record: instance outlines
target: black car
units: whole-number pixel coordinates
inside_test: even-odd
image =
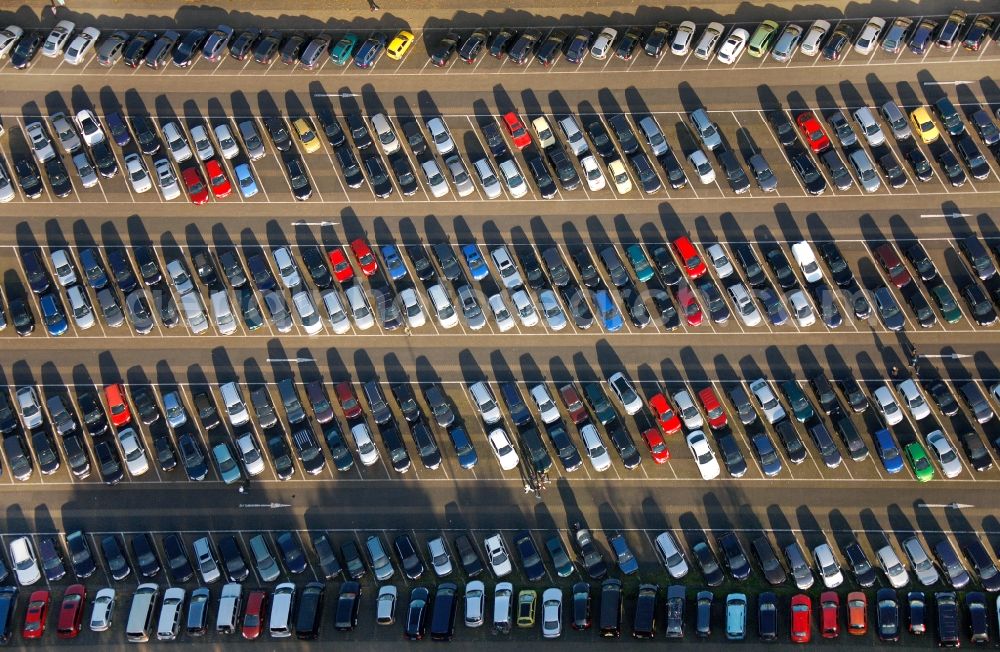
[[[250,28],[243,31],[232,40],[229,45],[230,56],[239,61],[243,61],[247,59],[252,52],[261,33],[260,28]]]
[[[308,566],[305,554],[297,536],[291,532],[287,531],[282,531],[277,534],[275,540],[282,557],[282,561],[286,569],[293,574],[298,574],[304,572]]]
[[[625,309],[635,327],[642,329],[651,322],[651,318],[640,293],[630,281],[619,290]]]
[[[347,186],[353,189],[361,187],[364,182],[364,177],[351,148],[343,146],[335,149],[335,154],[337,161],[341,168]]]
[[[119,170],[116,157],[110,148],[106,139],[92,146],[91,151],[95,165],[100,175],[105,178],[113,178],[118,174]]]
[[[118,484],[122,480],[124,476],[119,457],[116,449],[111,447],[107,441],[101,441],[96,444],[94,449],[102,479],[105,484],[112,485]],[[13,466],[8,450],[8,462]]]
[[[509,46],[508,55],[509,59],[515,64],[519,65],[524,63],[534,52],[542,36],[542,32],[536,29],[527,29],[519,35],[515,42]],[[502,31],[494,41],[493,47],[491,47],[491,55],[497,41],[503,33]]]
[[[545,154],[551,164],[555,170],[561,186],[565,191],[571,191],[580,186],[580,178],[574,166],[567,156],[566,152],[561,145],[556,144],[545,147]]]
[[[629,470],[638,467],[641,463],[641,457],[630,436],[620,419],[615,419],[607,428],[608,437],[618,453],[622,461],[624,467]]]
[[[165,555],[166,566],[170,573],[172,581],[176,583],[183,583],[189,581],[194,575],[194,570],[185,550],[183,543],[177,534],[169,534],[163,537],[162,542],[163,548]]]
[[[658,242],[645,245],[650,257],[663,282],[668,286],[676,286],[681,282],[682,278],[681,272],[673,256],[664,244]]]
[[[19,158],[15,160],[14,170],[19,184],[22,190],[29,199],[36,199],[40,197],[44,189],[44,185],[42,181],[36,163],[30,158]]]
[[[439,448],[429,427],[421,419],[411,425],[411,433],[417,448],[418,453],[425,468],[431,469],[435,469],[439,467],[442,459]]]
[[[842,52],[853,40],[854,34],[853,28],[846,24],[841,23],[824,46],[822,52],[824,59],[831,61],[839,60]]]
[[[404,196],[413,196],[419,188],[418,182],[415,176],[412,168],[406,155],[398,151],[388,156],[393,172],[401,191]]]
[[[16,331],[19,336],[25,336],[34,331],[35,323],[33,314],[27,302],[21,297],[17,297],[10,300],[8,306]]]
[[[167,472],[171,471],[177,467],[177,454],[173,444],[168,434],[164,432],[153,435],[154,450],[157,462],[162,470]]]
[[[961,166],[958,160],[950,149],[945,149],[937,154],[937,160],[941,167],[946,178],[953,187],[960,187],[964,185],[967,179],[966,173]]]
[[[438,43],[430,55],[431,62],[438,67],[444,67],[449,63],[452,56],[456,50],[461,37],[457,32],[449,31]]]
[[[628,156],[629,162],[643,189],[646,194],[653,194],[662,189],[662,184],[651,163],[647,155],[643,152],[639,152]]]
[[[933,310],[921,292],[912,283],[902,289],[901,293],[912,311],[919,325],[924,328],[932,327],[936,322],[937,318]]]
[[[914,243],[907,248],[904,253],[915,269],[922,280],[926,283],[932,281],[938,277],[938,272],[935,266],[920,243]]]
[[[430,593],[428,589],[424,587],[416,587],[411,590],[404,628],[404,636],[411,641],[420,640],[424,637],[426,626],[427,615],[429,610]]]
[[[515,383],[509,382],[504,382],[500,384],[500,391],[506,405],[512,421],[516,426],[521,427],[532,423],[533,418],[524,401],[520,391]]]
[[[615,56],[622,60],[627,61],[631,60],[635,50],[643,40],[643,34],[642,30],[636,27],[631,27],[626,30],[624,34],[619,40],[615,52]]]
[[[462,271],[457,259],[450,245],[440,241],[432,246],[432,250],[440,266],[443,275],[447,280],[456,281],[461,277]]]
[[[959,406],[953,394],[947,385],[941,379],[930,379],[921,381],[924,388],[942,413],[947,416],[953,416],[957,414],[959,410]]]
[[[366,573],[366,567],[360,551],[356,543],[353,540],[344,542],[341,546],[341,553],[345,563],[346,575],[353,580],[357,580],[363,577]]]
[[[130,118],[132,128],[136,136],[136,140],[142,153],[151,156],[160,151],[161,147],[161,141],[152,122],[148,116],[138,115]]]
[[[829,268],[831,277],[836,284],[841,287],[846,286],[855,278],[846,260],[841,253],[838,246],[832,242],[823,242],[818,245],[820,253]]]
[[[853,178],[836,151],[831,148],[821,154],[820,158],[828,170],[832,181],[839,191],[849,190],[853,184]]]
[[[607,117],[608,122],[618,141],[624,154],[630,156],[638,151],[640,146],[633,130],[624,114],[614,114]]]
[[[15,69],[24,69],[28,67],[37,54],[46,37],[45,33],[35,30],[23,35],[15,47],[11,52],[10,58],[11,64]]]
[[[5,390],[0,390],[0,434],[6,435],[19,427],[19,422],[18,418],[15,414],[9,393]]]
[[[394,470],[399,473],[404,473],[410,468],[411,462],[400,432],[394,421],[389,421],[388,423],[379,425],[379,432],[386,450],[389,455]]]
[[[569,312],[577,328],[588,329],[593,325],[594,317],[583,292],[580,287],[572,283],[557,288],[568,308]]]
[[[913,147],[904,154],[917,179],[922,182],[930,181],[934,175],[933,170],[925,155],[919,148]]]
[[[398,535],[394,540],[394,548],[399,559],[404,573],[409,580],[417,580],[424,575],[425,567],[415,547],[411,538],[406,534]]]
[[[299,59],[306,42],[306,37],[300,34],[294,33],[286,38],[280,50],[280,59],[284,65],[294,65]]]
[[[997,321],[997,314],[990,300],[983,289],[977,283],[971,282],[961,289],[961,294],[965,299],[974,318],[979,325],[986,326],[993,324]]]
[[[900,188],[906,185],[907,178],[902,168],[896,159],[892,152],[888,152],[878,158],[878,162],[889,184],[894,188]]]
[[[462,534],[456,537],[454,541],[455,547],[460,564],[468,577],[473,578],[483,573],[485,567],[475,547],[466,535]]]
[[[992,459],[980,436],[976,431],[970,429],[962,432],[957,436],[968,459],[971,466],[977,471],[982,472],[992,468]]]
[[[345,144],[346,140],[346,134],[330,109],[323,108],[317,110],[317,118],[324,133],[328,141],[333,148],[338,148]]]
[[[556,185],[551,176],[548,168],[541,156],[532,148],[524,153],[525,161],[530,172],[538,188],[541,195],[544,199],[550,199],[556,196],[557,189]]]
[[[955,137],[954,143],[962,160],[965,164],[973,178],[977,180],[983,180],[989,177],[990,171],[990,167],[984,155],[980,152],[978,147],[973,140],[966,132]]]
[[[209,31],[204,28],[195,28],[186,34],[174,50],[172,60],[173,64],[178,67],[187,67],[193,62],[198,52],[208,37]]]
[[[681,189],[688,185],[688,179],[684,171],[672,150],[668,151],[656,157],[667,176],[672,189]]]
[[[548,37],[544,40],[538,48],[536,54],[536,60],[542,65],[546,67],[550,66],[556,62],[561,54],[568,35],[565,31],[557,30],[552,31]]]
[[[585,59],[589,50],[593,37],[593,31],[581,27],[576,30],[566,46],[565,50],[566,58],[570,63],[579,64]]]
[[[24,271],[28,281],[29,286],[35,294],[40,295],[49,290],[51,286],[51,279],[43,261],[40,252],[35,249],[31,249],[23,251],[21,257]]]
[[[330,540],[326,534],[322,533],[313,536],[312,543],[317,556],[322,577],[327,580],[336,578],[343,573],[343,569],[337,557],[333,546]]]
[[[157,576],[162,568],[155,547],[148,533],[140,533],[132,536],[130,540],[132,550],[137,566],[139,574],[143,577],[149,578]]]
[[[561,419],[550,424],[545,424],[546,431],[565,471],[570,472],[577,470],[582,466],[582,459],[576,447],[571,440],[565,427]]]
[[[752,553],[757,562],[760,566],[768,583],[772,585],[782,585],[786,580],[786,573],[771,544],[766,536],[761,536],[751,541],[751,547]]]
[[[749,578],[751,571],[751,566],[742,545],[737,536],[734,532],[730,531],[724,533],[717,538],[718,545],[722,552],[723,563],[731,575],[738,581],[743,581]]]
[[[43,537],[39,542],[38,551],[39,561],[43,571],[48,582],[54,582],[63,578],[66,574],[66,570],[63,558],[59,546],[53,537]]]
[[[151,246],[142,245],[134,249],[135,260],[138,265],[141,277],[147,286],[151,286],[160,282],[163,278],[161,270],[155,253]]]
[[[58,155],[46,161],[44,165],[46,174],[48,178],[54,194],[58,197],[62,198],[71,194],[73,190],[72,184],[65,166]]]
[[[940,539],[933,547],[933,551],[936,558],[945,578],[950,586],[955,589],[963,589],[969,584],[971,577],[964,567],[957,553],[951,544],[947,539]]]
[[[608,133],[602,121],[595,119],[586,124],[585,128],[595,149],[606,164],[619,158],[617,150]]]
[[[292,477],[294,473],[294,468],[291,457],[291,453],[284,434],[279,426],[269,430],[266,442],[268,450],[274,465],[276,474],[280,480],[286,480]]]
[[[783,146],[788,147],[798,142],[797,132],[784,110],[775,110],[767,113],[767,119],[774,130],[779,141]]]
[[[323,436],[335,467],[342,472],[350,470],[354,464],[353,456],[346,444],[339,427],[335,422],[329,422],[323,426]]]
[[[493,37],[489,50],[489,55],[501,60],[506,53],[507,49],[511,46],[516,33],[513,29],[503,28]]]
[[[253,57],[256,62],[263,65],[270,64],[280,45],[280,35],[276,30],[270,29],[262,31],[258,40],[256,40],[253,50]]]
[[[114,580],[119,581],[123,580],[131,574],[131,567],[127,557],[116,535],[107,535],[102,538],[100,542],[103,555],[106,567],[109,573]]]
[[[195,411],[203,428],[207,431],[217,427],[220,423],[220,419],[215,402],[210,393],[204,389],[198,389],[193,391],[193,398]]]
[[[794,464],[798,464],[804,461],[807,456],[807,452],[802,440],[796,429],[789,420],[783,419],[774,426],[775,430],[785,449],[790,461]]]
[[[393,193],[393,186],[381,158],[377,156],[368,156],[363,159],[364,164],[373,193],[380,198],[387,198]]]
[[[264,117],[264,123],[270,137],[275,148],[282,152],[289,151],[292,146],[291,138],[284,119],[277,116]]]
[[[189,479],[193,481],[203,481],[207,475],[208,468],[204,453],[202,452],[201,447],[192,435],[187,433],[179,437],[179,450],[186,473]]]
[[[129,41],[124,50],[123,56],[123,60],[130,68],[137,68],[144,60],[149,50],[152,46],[156,39],[156,35],[153,31],[143,30],[134,35]]]
[[[716,150],[716,156],[731,188],[737,194],[741,194],[750,189],[750,182],[748,177],[736,158],[732,151],[722,148]]]
[[[773,641],[777,639],[778,631],[777,596],[771,592],[764,592],[758,595],[758,613],[757,617],[758,629],[758,637],[763,641]]]
[[[323,605],[325,590],[325,585],[320,582],[308,582],[298,597],[295,615],[295,635],[298,640],[312,640],[318,638],[323,612]]]
[[[765,252],[765,258],[772,270],[777,280],[782,291],[788,291],[798,286],[798,282],[785,254],[779,247],[773,246]]]
[[[867,397],[855,378],[847,372],[849,375],[843,376],[836,381],[849,405],[854,412],[859,413],[863,412],[868,408],[869,404]]]
[[[958,647],[960,643],[960,616],[958,598],[955,592],[938,592],[934,594],[935,602],[937,645],[941,647]]]
[[[691,549],[693,556],[701,571],[704,581],[708,586],[713,587],[721,585],[724,580],[724,575],[717,558],[715,554],[706,541],[702,540],[693,544]]]
[[[827,327],[832,329],[840,327],[843,323],[843,319],[839,311],[833,290],[822,280],[810,285],[809,289],[815,300],[818,311],[824,323]]]
[[[40,428],[30,432],[31,445],[34,450],[38,463],[39,469],[43,475],[50,475],[59,469],[60,465],[60,459],[45,428]]]
[[[314,245],[300,247],[300,253],[302,261],[315,285],[318,289],[323,290],[328,288],[332,285],[333,281],[329,268],[326,262],[327,258],[319,248]]]
[[[359,583],[355,581],[348,581],[341,585],[335,610],[335,628],[339,631],[351,631],[357,624],[358,616],[358,612],[361,600],[361,587]]]
[[[698,281],[696,286],[701,296],[703,305],[707,308],[709,315],[713,322],[721,324],[727,322],[730,316],[730,310],[723,296],[714,282],[706,277],[703,277]]]
[[[308,426],[297,430],[292,433],[292,440],[295,447],[296,454],[305,471],[312,475],[318,475],[325,467],[325,458],[311,428]]]
[[[523,530],[516,533],[514,537],[514,544],[518,551],[526,578],[530,581],[538,581],[545,577],[546,572],[538,550],[530,534],[527,530]]]
[[[478,58],[490,36],[490,32],[485,29],[476,29],[462,44],[458,53],[461,60],[468,64],[473,64]]]
[[[78,530],[66,535],[66,544],[69,559],[77,579],[82,580],[91,576],[96,570],[96,566],[88,538],[82,531]]]
[[[802,149],[790,155],[790,161],[794,170],[799,177],[807,192],[811,195],[820,195],[826,190],[826,180],[806,153]]]
[[[283,161],[292,191],[294,198],[299,201],[304,201],[309,199],[312,194],[312,187],[304,166],[298,155],[293,154],[283,156]]]
[[[644,50],[647,55],[657,59],[661,56],[668,42],[674,31],[672,25],[667,21],[659,21],[649,35],[646,36],[643,46]]]
[[[578,582],[573,585],[572,590],[572,627],[576,630],[585,630],[591,628],[591,596],[589,583],[585,582]]]
[[[510,153],[505,140],[497,124],[493,121],[482,125],[483,134],[487,145],[492,155],[499,161],[505,158],[509,158]],[[412,125],[414,130],[419,134],[419,143],[422,148],[418,153],[411,142],[411,149],[414,149],[414,154],[418,156],[426,149],[426,143],[415,122],[411,122],[404,125],[404,132],[406,132],[407,126]]]
[[[876,630],[879,640],[887,642],[899,641],[901,624],[899,604],[895,589],[889,588],[881,588],[877,591],[875,602]]]
[[[875,571],[865,553],[857,541],[852,539],[843,548],[844,557],[854,577],[856,583],[863,587],[870,587],[874,585],[876,578]]]
[[[986,548],[978,538],[970,538],[963,546],[963,551],[984,590],[990,592],[997,592],[1000,588],[1000,572]]]
[[[160,419],[160,411],[153,397],[151,386],[132,386],[131,391],[132,401],[136,411],[136,415],[147,425],[155,422]]]
[[[435,277],[437,273],[424,247],[418,244],[406,245],[406,250],[413,266],[414,271],[418,279],[422,281],[429,281]]]

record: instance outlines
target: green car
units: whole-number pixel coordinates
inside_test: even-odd
[[[233,457],[227,444],[221,443],[213,447],[212,451],[220,476],[225,484],[229,485],[240,480],[242,478],[240,469]]]
[[[330,50],[330,59],[337,65],[346,65],[350,61],[359,38],[352,33],[348,33],[341,38]]]
[[[545,545],[551,558],[554,567],[559,577],[568,577],[574,572],[574,567],[565,548],[559,535],[555,535],[546,540]]]
[[[934,474],[933,468],[929,459],[923,447],[916,441],[907,445],[904,450],[906,458],[919,482],[926,482],[932,479]]]
[[[793,380],[786,380],[780,385],[781,389],[793,411],[794,415],[799,422],[803,422],[815,416],[815,412],[810,402],[798,384]]]
[[[626,249],[626,253],[638,280],[644,282],[648,281],[653,278],[654,272],[642,248],[637,244],[633,244]]]
[[[956,323],[961,319],[962,315],[961,311],[958,307],[953,296],[948,288],[942,282],[931,289],[931,294],[941,312],[944,319],[949,323]]]
[[[748,44],[747,49],[748,54],[753,57],[760,58],[769,50],[776,38],[780,27],[778,23],[770,20],[764,20],[757,28],[753,34]]]

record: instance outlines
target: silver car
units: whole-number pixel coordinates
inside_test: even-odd
[[[181,191],[178,182],[170,162],[165,158],[159,158],[154,163],[159,188],[165,200],[171,200],[181,196]]]
[[[767,382],[763,377],[751,382],[749,387],[757,400],[765,416],[769,423],[774,424],[786,417],[786,413]]]
[[[786,62],[793,56],[797,48],[803,33],[803,27],[793,24],[788,24],[784,29],[775,44],[772,50],[771,55],[774,60],[780,62]]]
[[[915,574],[919,582],[926,587],[932,586],[940,580],[940,576],[928,554],[916,536],[911,536],[902,542],[902,546],[905,553],[909,560]]]
[[[502,193],[502,189],[499,181],[489,161],[485,158],[480,158],[474,162],[473,166],[478,176],[484,192],[487,198],[492,199],[498,198]]]
[[[224,158],[228,159],[232,159],[240,153],[239,147],[227,124],[220,124],[214,127],[214,134],[220,150]]]
[[[350,329],[350,322],[344,310],[339,294],[333,289],[328,289],[320,296],[333,330],[337,334],[342,334],[346,332]]]
[[[55,150],[42,122],[35,121],[27,124],[25,128],[32,146],[33,151],[39,163],[44,163],[56,156]]]
[[[681,390],[673,394],[673,399],[678,413],[685,425],[689,430],[693,430],[701,428],[704,422],[701,414],[692,400],[687,390]]]
[[[749,166],[757,182],[760,189],[765,192],[771,192],[776,190],[778,184],[777,179],[764,157],[760,154],[753,154],[749,160]]]
[[[134,429],[130,428],[126,428],[118,432],[119,441],[126,465],[131,476],[135,477],[145,474],[149,469],[148,460],[141,442]]]
[[[6,170],[6,166],[2,163],[0,163],[0,203],[6,203],[11,201],[17,194]]]
[[[445,159],[445,163],[451,173],[456,189],[457,193],[460,197],[464,197],[474,192],[475,188],[466,168],[461,158],[456,154],[452,154]]]
[[[67,289],[67,295],[72,315],[77,326],[82,329],[87,329],[93,326],[95,321],[92,309],[86,294],[80,285],[74,284]]]
[[[72,123],[65,113],[61,112],[57,112],[49,116],[53,128],[62,148],[66,154],[72,154],[80,149],[81,145],[81,141]]]
[[[449,187],[436,162],[432,159],[421,162],[421,167],[431,191],[431,194],[437,199],[449,193]]]
[[[455,148],[455,144],[449,131],[443,120],[439,117],[435,117],[427,120],[426,125],[434,143],[437,153],[443,156],[452,152]]]
[[[43,424],[43,417],[38,399],[36,394],[34,388],[26,386],[16,389],[16,398],[19,409],[24,425],[27,430],[31,430]]]
[[[146,170],[141,157],[138,153],[129,153],[124,160],[127,173],[133,189],[135,192],[140,194],[149,191],[152,187],[152,182]]]
[[[541,306],[541,311],[550,329],[554,331],[559,331],[565,328],[567,324],[565,314],[554,292],[550,289],[544,289],[539,292],[539,299]]]
[[[174,161],[179,164],[191,158],[192,152],[177,122],[169,122],[162,125],[162,131],[168,148]]]
[[[96,185],[99,180],[98,175],[86,152],[80,151],[72,156],[72,161],[84,188],[90,188]]]
[[[471,288],[467,285],[463,285],[457,289],[457,293],[460,305],[468,326],[474,330],[478,330],[484,327],[486,323],[485,316]]]
[[[879,176],[866,152],[863,149],[859,148],[852,151],[848,157],[858,177],[860,184],[867,192],[871,193],[875,192],[880,188],[881,182]]]
[[[381,539],[377,536],[373,535],[367,538],[366,543],[366,549],[368,554],[370,565],[375,576],[378,581],[385,581],[393,577],[394,573],[394,569],[383,544]]]
[[[108,326],[115,328],[122,326],[125,321],[124,314],[113,292],[108,286],[97,292],[97,299],[99,308]]]

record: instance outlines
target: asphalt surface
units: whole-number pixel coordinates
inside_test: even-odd
[[[525,119],[540,114],[654,114],[679,158],[695,147],[684,115],[704,105],[734,149],[760,148],[779,178],[778,193],[736,195],[719,183],[620,198],[614,190],[561,192],[554,200],[469,197],[433,200],[424,188],[411,197],[376,199],[366,185],[346,189],[328,147],[303,156],[316,192],[308,202],[294,202],[273,148],[253,168],[262,192],[246,201],[235,195],[202,206],[133,193],[121,175],[66,198],[17,199],[0,207],[9,227],[0,234],[0,263],[7,297],[25,282],[13,248],[154,243],[162,255],[199,246],[305,244],[339,247],[362,235],[375,244],[395,242],[508,243],[571,248],[662,241],[686,232],[699,244],[750,242],[836,241],[864,286],[887,282],[870,250],[882,241],[922,242],[955,296],[971,274],[954,242],[970,232],[992,242],[999,236],[992,211],[1000,191],[995,158],[989,179],[954,188],[935,180],[864,196],[856,187],[811,198],[802,189],[764,119],[764,111],[874,107],[890,99],[907,108],[948,96],[961,108],[1000,104],[997,43],[975,53],[933,51],[926,57],[851,54],[836,64],[797,56],[788,66],[745,57],[733,68],[665,55],[658,63],[638,53],[636,60],[516,67],[486,58],[472,67],[455,60],[446,71],[426,65],[426,52],[445,26],[570,25],[634,24],[689,17],[678,8],[611,11],[602,3],[541,3],[536,17],[521,11],[493,12],[493,3],[465,4],[459,13],[436,1],[415,9],[386,1],[379,16],[357,1],[330,16],[327,3],[302,3],[276,10],[268,3],[242,3],[239,13],[191,6],[164,12],[160,3],[76,3],[81,22],[133,29],[153,24],[156,28],[210,24],[253,25],[260,14],[268,26],[312,30],[413,28],[419,39],[401,64],[383,58],[371,73],[328,64],[318,71],[200,61],[188,70],[102,69],[95,61],[79,69],[40,57],[28,73],[0,65],[0,114],[9,134],[0,145],[5,161],[27,151],[21,126],[32,117],[68,109],[155,115],[162,121],[310,115],[327,106],[337,114],[386,112],[394,121],[443,115],[467,163],[485,149],[479,127],[512,109]],[[460,387],[479,378],[524,383],[603,379],[623,368],[642,388],[714,385],[719,389],[759,376],[803,382],[819,369],[832,377],[849,370],[871,391],[893,365],[905,369],[909,342],[927,357],[921,366],[956,385],[974,378],[986,392],[1000,377],[993,358],[997,328],[976,326],[959,299],[964,319],[924,330],[909,322],[903,337],[886,330],[877,319],[857,322],[841,301],[845,322],[839,329],[727,325],[642,330],[551,332],[542,327],[504,334],[487,330],[454,334],[426,327],[411,334],[370,332],[312,337],[264,332],[195,337],[181,329],[158,329],[147,336],[93,329],[58,338],[0,332],[2,383],[53,386],[117,381],[185,386],[235,378],[264,383],[291,373],[302,379],[442,382],[478,447],[481,465],[472,472],[459,469],[444,431],[435,433],[446,462],[434,472],[417,465],[402,477],[384,466],[279,480],[269,471],[242,496],[212,475],[202,484],[157,471],[110,489],[94,478],[76,482],[66,470],[21,484],[3,473],[0,490],[9,494],[3,541],[20,532],[183,532],[186,539],[205,531],[328,530],[335,540],[408,531],[421,541],[435,532],[471,531],[480,544],[488,531],[532,528],[536,539],[581,520],[597,531],[625,530],[643,563],[642,574],[667,584],[653,557],[651,538],[673,527],[690,543],[698,534],[736,528],[747,542],[761,529],[779,546],[796,539],[803,547],[857,537],[870,553],[886,536],[897,545],[913,531],[958,542],[977,535],[990,544],[1000,543],[994,508],[1000,465],[980,474],[965,466],[959,478],[917,484],[908,470],[891,479],[873,458],[827,469],[802,429],[811,457],[799,466],[787,463],[778,478],[763,478],[738,423],[733,428],[750,468],[744,478],[703,482],[679,434],[667,438],[673,460],[654,466],[634,427],[631,434],[644,457],[641,467],[628,472],[616,458],[612,473],[556,471],[540,500],[526,492],[519,472],[502,472],[489,452],[475,409]],[[726,2],[701,4],[692,19],[751,24],[763,17],[802,21],[844,16],[840,8],[764,9]],[[979,427],[963,408],[958,417],[904,423],[896,434],[902,443],[939,426],[951,436],[968,427],[995,441],[996,421]],[[848,6],[847,16],[947,14],[954,4],[926,1],[918,6]],[[371,590],[354,641],[397,641],[398,627],[375,630]],[[0,21],[33,25],[38,16],[23,8]],[[118,644],[120,637],[86,633],[81,645]],[[871,410],[856,422],[869,442]],[[203,647],[233,644],[211,635]],[[483,630],[474,634],[479,644],[492,639]],[[581,644],[567,632],[561,644]],[[903,647],[931,644],[909,638]],[[472,638],[460,628],[456,643]]]

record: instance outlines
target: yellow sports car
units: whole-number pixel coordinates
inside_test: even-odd
[[[923,142],[928,144],[936,141],[940,136],[940,132],[926,108],[921,106],[913,110],[910,114],[911,121]]]
[[[393,39],[388,46],[386,52],[387,56],[394,60],[401,60],[409,49],[415,38],[413,34],[405,30],[399,32]]]

